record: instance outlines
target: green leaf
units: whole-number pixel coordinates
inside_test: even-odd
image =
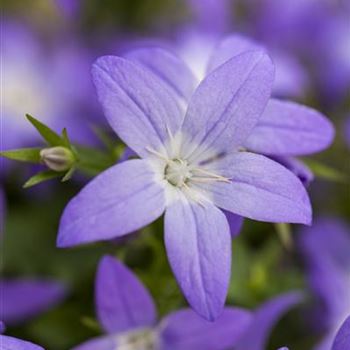
[[[70,180],[73,175],[75,171],[75,168],[73,167],[71,167],[64,176],[61,181],[61,182],[65,182],[69,180]]]
[[[67,130],[65,127],[62,131],[62,139],[64,146],[70,149],[71,149],[71,143],[68,136]]]
[[[23,148],[25,149],[20,149],[4,151],[0,152],[0,155],[6,158],[19,161],[34,163],[40,163],[40,153],[41,149],[39,148]]]
[[[57,133],[47,126],[38,120],[28,114],[25,114],[27,118],[45,140],[46,140],[49,145],[54,146],[65,145],[63,140],[62,139]]]
[[[309,159],[305,161],[311,170],[315,175],[317,177],[322,178],[326,180],[343,183],[345,183],[350,180],[349,179],[345,174],[340,171],[322,163],[318,162],[317,161]]]
[[[63,174],[50,170],[47,170],[40,172],[30,178],[23,186],[23,188],[28,188],[38,184],[45,181],[55,178],[59,177]]]

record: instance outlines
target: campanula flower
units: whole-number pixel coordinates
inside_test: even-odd
[[[245,333],[234,348],[236,350],[263,350],[267,348],[267,344],[272,330],[280,318],[292,308],[301,302],[303,297],[301,293],[296,291],[291,292],[280,295],[273,298],[263,304],[254,312],[253,319]],[[286,348],[282,348],[281,350]]]
[[[241,150],[261,117],[269,100],[273,79],[273,63],[263,51],[248,52],[231,59],[209,74],[200,84],[194,93],[192,89],[195,82],[190,71],[177,57],[165,51],[154,49],[153,54],[153,70],[168,72],[173,79],[167,84],[149,69],[131,59],[111,56],[101,57],[93,66],[93,76],[98,96],[110,125],[119,136],[141,158],[126,161],[112,167],[95,178],[67,205],[60,222],[58,246],[67,247],[89,242],[114,238],[130,233],[152,222],[165,212],[165,244],[170,264],[184,294],[191,305],[199,314],[209,319],[215,319],[220,313],[224,304],[230,278],[231,254],[231,239],[229,225],[222,209],[236,215],[262,221],[303,223],[308,225],[311,221],[311,208],[308,196],[300,180],[284,167],[266,157]]]
[[[1,349],[8,350],[45,350],[40,346],[36,345],[30,342],[18,339],[13,337],[7,336],[6,336],[2,334],[5,328],[5,327],[2,321],[0,321],[0,343]]]
[[[213,1],[211,0],[187,0],[188,4],[193,13],[192,22],[186,27],[182,28],[178,31],[176,43],[176,48],[178,52],[201,80],[204,76],[206,66],[212,54],[216,49],[216,47],[227,34],[233,31],[241,31],[239,20],[235,15],[235,2],[224,0]],[[267,46],[276,66],[276,74],[273,89],[273,95],[281,97],[302,97],[310,86],[308,74],[297,57],[280,48],[284,45],[277,48]],[[251,32],[251,28],[244,28],[244,30]]]
[[[41,37],[28,27],[22,24],[5,20],[2,24],[2,58],[4,67],[3,76],[2,107],[2,128],[7,131],[2,133],[1,150],[18,148],[30,145],[39,140],[38,134],[26,119],[24,114],[29,113],[55,129],[61,130],[65,127],[69,130],[70,136],[77,142],[90,142],[91,134],[87,126],[82,126],[81,115],[87,116],[84,105],[93,105],[94,95],[88,96],[92,89],[92,84],[89,80],[88,74],[91,61],[88,53],[77,45],[73,46],[60,43],[53,49],[49,51]]]
[[[273,98],[269,102],[265,110],[251,134],[242,146],[251,151],[269,156],[291,170],[306,185],[313,179],[313,175],[306,165],[294,157],[309,155],[325,149],[330,145],[334,137],[334,128],[326,117],[312,108],[288,101]],[[124,56],[128,58],[135,60],[154,72],[172,89],[176,92],[188,90],[181,95],[185,100],[194,92],[190,88],[189,82],[174,76],[174,72],[168,68],[172,62],[168,56],[160,50],[141,49],[131,51]],[[251,50],[265,50],[260,44],[240,35],[230,35],[223,39],[212,52],[210,60],[206,64],[204,76],[216,69],[233,57]],[[155,67],[155,56],[157,56],[157,67]],[[164,65],[158,62],[164,60]],[[195,85],[199,84],[199,80],[197,79]]]
[[[343,322],[348,316],[350,312],[350,300],[349,296],[350,284],[350,258],[349,254],[350,244],[350,232],[348,226],[340,220],[325,218],[317,220],[313,226],[305,230],[300,234],[300,248],[305,259],[308,279],[310,287],[317,301],[317,306],[315,309],[315,323],[321,328],[326,331],[326,335],[319,345],[314,350],[327,350],[331,348],[335,335]]]
[[[75,18],[76,19],[80,11],[82,5],[82,1],[80,0],[55,0],[55,2],[60,10],[61,10],[63,14],[70,18],[74,19]]]
[[[254,23],[256,33],[270,48],[279,47],[285,47],[291,52],[300,57],[309,64],[316,82],[318,93],[322,103],[336,104],[347,96],[350,86],[350,56],[349,15],[348,9],[345,4],[313,0],[287,0],[282,2],[278,0],[265,0],[250,23]],[[257,6],[257,2],[253,1],[251,6]]]
[[[94,339],[74,348],[74,350],[138,350],[142,349],[177,350],[191,350],[195,349],[208,350],[224,350],[235,344],[251,320],[251,313],[242,309],[231,307],[225,308],[220,318],[214,323],[203,320],[191,310],[183,309],[170,314],[158,322],[154,303],[149,293],[133,273],[119,261],[109,256],[105,256],[101,261],[98,269],[95,288],[96,300],[96,310],[99,321],[107,335]]]
[[[0,286],[2,302],[2,306],[0,312],[0,317],[5,323],[10,325],[17,324],[41,313],[51,308],[63,299],[66,294],[66,291],[63,285],[57,282],[49,280],[28,278],[23,278],[19,279],[0,279]]]

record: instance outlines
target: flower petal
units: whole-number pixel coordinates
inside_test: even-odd
[[[269,155],[278,155],[293,156],[310,154],[321,151],[330,145],[334,137],[334,129],[330,121],[320,113],[313,109],[293,102],[271,99],[253,131],[245,142],[245,147],[252,151]]]
[[[285,222],[311,224],[311,207],[308,195],[304,187],[298,178],[287,169],[281,165],[263,156],[247,152],[237,152],[218,161],[212,164],[210,170],[230,179],[230,183],[220,182],[216,182],[201,187],[210,193],[215,204],[219,207],[245,217],[260,221],[275,222]]]
[[[151,296],[137,277],[125,266],[117,260],[109,256],[105,256],[101,261],[99,265],[96,280],[95,290],[96,296],[96,305],[98,318],[107,333],[117,333],[141,327],[153,326],[156,320],[156,310]]]
[[[26,341],[11,337],[2,335],[0,335],[0,341],[1,349],[8,350],[44,350],[42,347]]]
[[[191,350],[195,349],[208,350],[226,350],[234,345],[247,329],[252,319],[251,313],[239,308],[227,307],[215,322],[210,322],[203,319],[191,310],[185,309],[172,313],[163,320],[160,326],[161,349],[184,350]]]
[[[177,101],[177,96],[155,75],[141,65],[123,58],[111,56],[106,56],[98,59],[93,66],[92,73],[99,100],[103,107],[106,116],[111,126],[121,139],[131,148],[141,156],[149,155],[147,148],[151,147],[155,150],[160,150],[169,137],[169,132],[175,134],[183,120],[183,112]]]
[[[298,177],[305,187],[308,187],[310,183],[314,180],[314,175],[308,166],[301,161],[295,158],[291,157],[277,156],[272,156],[274,157],[270,157],[273,161],[277,162],[285,167],[289,170],[296,176]]]
[[[338,332],[335,338],[333,345],[332,350],[341,350],[350,349],[350,315],[344,322]]]
[[[182,198],[169,205],[165,215],[165,243],[169,261],[173,271],[182,290],[189,303],[198,314],[209,320],[215,320],[222,311],[227,293],[230,276],[231,252],[231,240],[227,221],[223,213],[209,202],[204,204],[191,203]]]
[[[117,348],[117,339],[115,335],[111,336],[103,336],[89,340],[73,348],[72,350],[116,350]]]
[[[212,71],[229,60],[233,57],[241,54],[245,52],[250,51],[264,50],[264,47],[258,43],[242,35],[238,34],[235,34],[224,37],[216,46],[213,51],[208,63],[207,69],[208,73]]]
[[[200,155],[209,150],[213,150],[217,153],[232,151],[236,146],[241,146],[256,124],[265,107],[270,96],[274,73],[273,65],[270,59],[265,53],[256,51],[244,53],[233,58],[215,70],[204,79],[194,93],[190,101],[182,129],[186,137],[185,144],[183,148],[184,152],[195,145],[200,146],[190,155],[195,159],[200,160]]]
[[[124,57],[137,62],[150,70],[154,74],[158,76],[177,96],[186,101],[189,100],[197,84],[196,78],[184,62],[178,57],[170,51],[157,47],[151,47],[149,48],[142,48],[129,51]]]
[[[290,309],[302,301],[302,295],[298,292],[290,292],[274,298],[265,303],[257,310],[253,316],[253,320],[248,329],[235,347],[235,350],[258,350],[265,349],[272,329],[280,317]]]
[[[244,219],[242,216],[237,215],[225,210],[223,210],[224,213],[229,224],[230,230],[230,231],[232,238],[236,237],[240,232],[241,230],[243,225]]]
[[[63,299],[66,293],[63,285],[57,282],[49,280],[27,279],[12,279],[14,280],[1,279],[0,286],[2,301],[2,306],[0,312],[0,319],[4,321],[6,324],[11,325],[19,323],[37,315],[49,309]]]
[[[162,215],[165,207],[165,197],[163,188],[154,181],[154,173],[147,161],[138,159],[123,162],[112,167],[100,174],[81,190],[79,194],[71,200],[65,209],[60,224],[58,242],[58,247],[66,247],[78,244],[114,238],[130,233],[150,223]]]
[[[340,220],[332,218],[321,218],[315,220],[313,226],[303,230],[299,236],[298,246],[303,255],[306,266],[307,279],[310,287],[313,293],[323,306],[322,308],[317,308],[317,324],[322,327],[331,328],[335,326],[350,307],[349,292],[349,277],[350,255],[349,257],[350,243],[349,230],[346,224]],[[322,316],[318,316],[321,312]]]

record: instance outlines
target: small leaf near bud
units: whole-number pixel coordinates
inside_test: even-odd
[[[40,154],[41,160],[48,168],[57,172],[61,172],[69,170],[72,167],[76,160],[71,150],[65,147],[61,146],[54,147],[41,149]]]

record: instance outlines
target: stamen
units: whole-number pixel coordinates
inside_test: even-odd
[[[146,147],[146,150],[152,154],[157,156],[167,162],[170,160],[165,156],[159,152],[154,150],[155,149],[149,148],[151,147]]]
[[[198,168],[193,168],[192,171],[196,171],[204,174],[209,176],[207,177],[212,179],[212,181],[219,181],[231,183],[230,179],[220,175],[214,173],[204,169]],[[196,178],[196,179],[200,177],[193,177],[192,179]]]
[[[191,181],[195,182],[204,183],[215,182],[221,182],[230,183],[232,182],[228,179],[223,177],[222,178],[204,177],[193,177],[192,176]]]

